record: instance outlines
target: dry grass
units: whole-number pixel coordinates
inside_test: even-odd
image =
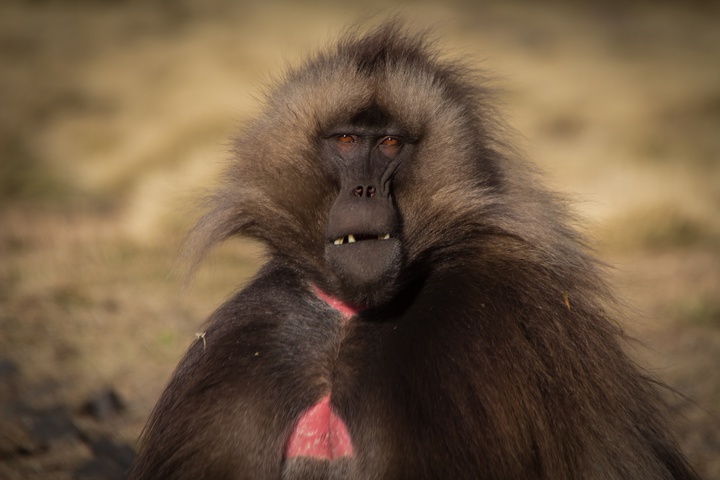
[[[3,2],[0,6],[0,413],[0,478],[72,478],[74,469],[98,456],[85,437],[107,436],[133,445],[151,406],[179,356],[196,337],[207,314],[250,276],[260,262],[261,248],[245,241],[220,248],[187,289],[171,272],[175,255],[198,203],[227,156],[227,142],[234,129],[258,108],[256,98],[260,85],[356,19],[367,14],[368,5],[346,6],[323,1],[252,6],[224,0],[209,2]],[[434,26],[446,50],[467,53],[467,60],[500,76],[505,108],[527,151],[548,173],[548,184],[577,198],[579,212],[590,219],[589,232],[601,241],[603,256],[616,265],[617,288],[641,312],[628,327],[650,347],[637,355],[649,369],[696,401],[697,407],[678,397],[671,398],[682,443],[705,478],[720,478],[720,181],[720,12],[708,3],[681,8],[670,3],[599,6],[584,10],[567,3],[500,2],[477,6],[459,1],[442,4],[415,2],[388,10],[378,0],[369,11],[406,14],[414,25]],[[59,408],[67,410],[83,440],[69,434],[39,440],[29,427],[38,413]],[[127,404],[126,411],[99,420],[79,413],[82,404],[108,387],[117,391]]]

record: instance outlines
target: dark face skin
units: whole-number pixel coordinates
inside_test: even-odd
[[[322,156],[333,162],[338,176],[340,191],[329,213],[326,234],[325,258],[338,279],[340,296],[358,303],[373,303],[386,300],[393,294],[402,264],[402,220],[393,196],[393,179],[398,167],[413,154],[414,145],[395,128],[348,126],[337,128],[321,139]]]

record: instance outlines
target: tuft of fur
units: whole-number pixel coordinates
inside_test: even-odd
[[[617,309],[598,262],[588,250],[562,198],[544,189],[535,171],[504,141],[489,87],[462,64],[442,59],[422,35],[408,34],[398,22],[389,22],[366,33],[348,33],[335,47],[308,60],[269,91],[262,112],[236,139],[232,163],[207,215],[195,227],[190,248],[200,257],[213,245],[235,235],[248,235],[268,245],[269,261],[252,284],[212,315],[207,332],[207,349],[192,346],[150,420],[133,478],[279,478],[303,478],[310,471],[323,478],[386,478],[688,479],[696,478],[667,429],[654,385],[622,351]],[[392,192],[402,218],[403,288],[389,304],[363,312],[343,331],[329,320],[338,319],[312,296],[311,283],[332,293],[333,274],[322,257],[327,216],[339,187],[333,168],[318,156],[318,138],[332,126],[347,123],[369,107],[387,112],[417,144],[415,158],[397,169]],[[334,472],[333,465],[282,467],[282,439],[301,411],[329,389],[350,430],[359,458]]]

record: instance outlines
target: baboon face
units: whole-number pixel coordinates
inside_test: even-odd
[[[402,163],[412,157],[414,146],[410,138],[395,126],[380,123],[364,124],[357,121],[350,124],[337,126],[326,133],[321,140],[321,157],[331,162],[337,174],[339,191],[328,214],[325,238],[325,259],[339,281],[342,291],[357,292],[386,296],[392,293],[403,263],[402,218],[393,195],[394,174]]]
[[[482,114],[481,91],[458,81],[457,68],[438,62],[422,43],[395,41],[396,32],[387,31],[388,38],[341,44],[331,56],[319,55],[287,76],[284,82],[270,90],[263,113],[237,140],[236,153],[228,184],[215,208],[197,229],[209,239],[199,238],[200,250],[222,238],[241,233],[255,238],[266,244],[274,255],[305,274],[323,291],[356,306],[373,307],[389,303],[421,272],[438,264],[432,257],[448,258],[448,251],[477,236],[475,230],[484,223],[479,217],[496,202],[492,191],[499,176],[494,167],[500,154],[493,150]]]

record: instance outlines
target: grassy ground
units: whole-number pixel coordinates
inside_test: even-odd
[[[414,25],[434,26],[443,46],[492,73],[503,90],[504,110],[529,156],[548,172],[548,184],[574,196],[602,257],[614,266],[614,283],[632,308],[627,327],[645,346],[632,352],[650,371],[687,396],[668,395],[680,442],[706,479],[720,478],[720,134],[720,11],[700,2],[681,8],[670,3],[609,5],[582,9],[570,3],[497,2],[483,5],[467,2],[398,4],[389,10],[378,1],[350,7],[330,2],[247,4],[227,0],[170,2],[90,1],[2,2],[0,12],[0,478],[119,478],[150,409],[173,367],[211,310],[249,277],[262,261],[262,248],[243,240],[221,247],[188,287],[172,272],[175,256],[201,197],[227,158],[227,141],[239,124],[257,110],[256,97],[264,81],[281,73],[285,61],[296,62],[366,12],[401,13]]]

